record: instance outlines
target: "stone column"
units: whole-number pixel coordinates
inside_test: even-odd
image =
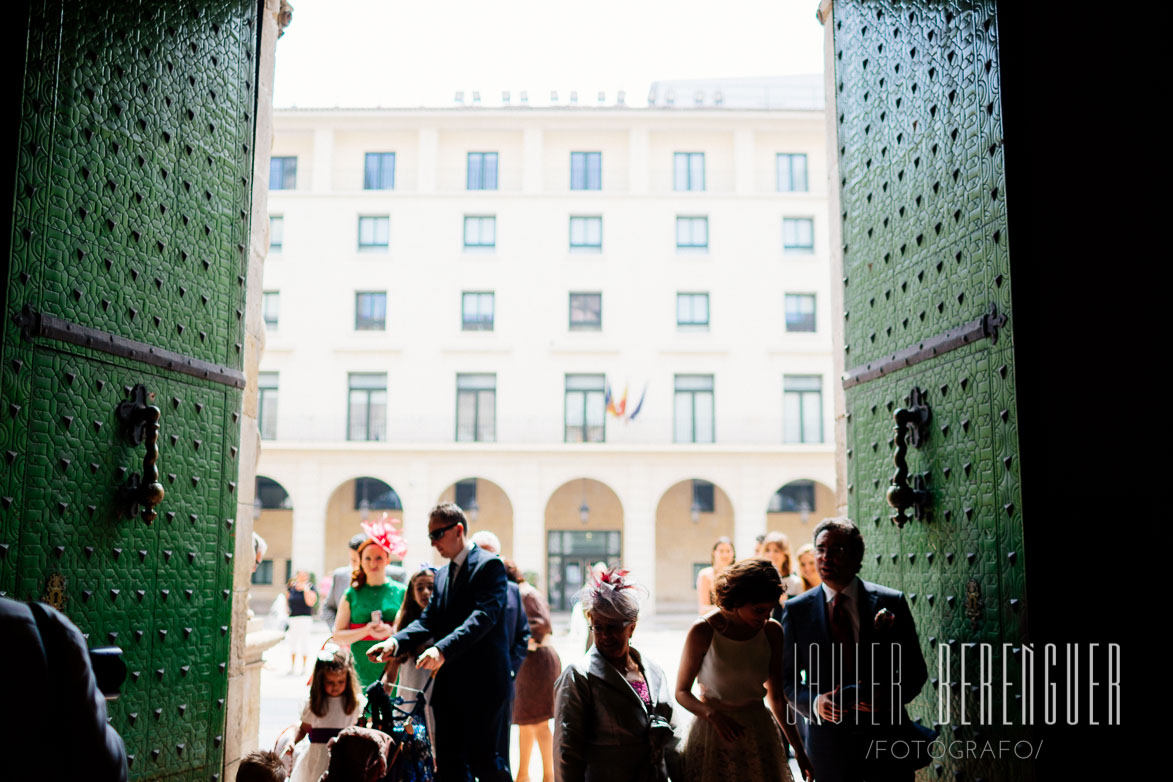
[[[833,10],[831,0],[821,0],[816,17],[824,24],[824,82],[825,104],[824,116],[828,118],[826,138],[826,179],[829,258],[831,301],[831,325],[833,372],[832,378],[834,419],[836,513],[841,515],[847,514],[846,407],[844,390],[840,379],[845,371],[844,354],[840,346],[844,345],[842,232],[839,181],[837,132],[834,118],[838,116],[836,107],[835,50],[833,36]]]
[[[530,457],[527,462],[517,470],[517,479],[511,488],[510,500],[514,509],[513,532],[513,547],[515,560],[522,571],[533,571],[539,573],[539,583],[534,585],[544,596],[548,591],[548,583],[545,520],[545,497],[541,496],[536,457]]]
[[[252,543],[255,478],[260,445],[257,417],[257,372],[264,345],[264,325],[261,311],[264,261],[268,250],[268,180],[272,134],[272,99],[276,41],[279,34],[279,21],[283,3],[279,0],[266,0],[260,17],[261,41],[259,54],[252,209],[247,276],[244,365],[247,384],[243,394],[237,481],[237,504],[232,528],[235,534],[233,592],[225,715],[222,779],[235,779],[239,758],[257,748],[259,727],[259,671],[256,661],[269,639],[250,637],[247,599],[254,562]]]
[[[737,495],[733,498],[735,511],[734,524],[734,543],[738,558],[750,557],[753,553],[756,536],[763,534],[767,531],[767,500],[762,497],[759,467],[746,464],[741,468],[740,485],[737,489]]]
[[[325,572],[324,548],[326,525],[326,512],[329,493],[323,491],[320,481],[320,475],[317,465],[307,458],[299,467],[298,500],[292,512],[292,560],[294,571],[302,569],[321,574]]]
[[[655,511],[656,503],[650,492],[651,476],[647,466],[637,463],[630,468],[626,489],[620,497],[624,509],[623,554],[622,564],[632,572],[634,579],[648,590],[647,599],[641,609],[641,615],[654,615],[656,611],[656,578],[657,548]]]

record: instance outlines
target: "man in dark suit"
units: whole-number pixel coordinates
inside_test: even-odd
[[[517,583],[509,579],[504,621],[506,629],[507,644],[510,654],[510,685],[509,704],[506,713],[511,716],[515,693],[514,680],[528,652],[528,645],[531,635],[528,619],[525,613]],[[475,545],[489,553],[500,556],[501,546],[499,538],[490,530],[481,530],[473,534],[471,539]],[[508,757],[510,737],[511,717],[502,723],[498,746],[499,753],[504,757]]]
[[[782,619],[784,638],[783,670],[785,692],[793,707],[810,720],[806,749],[819,782],[843,782],[912,780],[916,768],[923,766],[932,732],[911,722],[905,708],[925,685],[927,671],[910,610],[902,592],[858,579],[865,546],[859,529],[846,518],[828,518],[815,527],[815,558],[823,585],[786,601]],[[924,742],[918,754],[914,741]],[[910,743],[892,748],[893,741]]]
[[[420,618],[366,652],[370,659],[384,663],[400,653],[415,652],[427,638],[438,639],[418,656],[417,667],[437,671],[432,700],[436,726],[435,754],[439,781],[479,779],[483,782],[510,782],[509,756],[502,756],[498,744],[502,722],[509,720],[510,658],[503,618],[508,591],[504,563],[466,540],[467,522],[461,509],[450,502],[433,507],[429,520],[429,538],[441,556],[451,561],[437,572],[433,595]]]

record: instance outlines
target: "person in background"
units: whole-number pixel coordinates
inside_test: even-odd
[[[572,602],[570,621],[569,634],[572,639],[582,639],[584,643],[584,651],[589,651],[594,644],[594,637],[584,609],[578,602]],[[592,564],[590,579],[596,580],[609,569],[606,562],[600,561]],[[577,595],[582,594],[581,589],[573,600],[578,601]]]
[[[807,543],[799,548],[796,555],[799,573],[802,583],[802,592],[821,585],[821,580],[818,573],[813,543]]]
[[[4,779],[16,779],[11,768],[21,769],[26,761],[37,764],[38,773],[24,778],[40,780],[100,780],[104,782],[126,782],[128,771],[126,749],[120,736],[107,721],[106,700],[95,676],[84,636],[66,616],[50,606],[38,603],[22,603],[0,596],[0,665],[8,675],[5,682],[5,708],[0,711],[0,740],[5,748]]]
[[[435,745],[435,719],[431,702],[432,692],[423,693],[424,687],[431,674],[428,670],[417,667],[418,656],[414,654],[401,654],[386,665],[383,679],[385,687],[391,695],[393,686],[402,689],[394,690],[408,702],[422,697],[426,700],[425,719],[430,743]],[[425,562],[408,580],[406,596],[394,622],[394,632],[400,631],[420,617],[430,601],[434,592],[436,568]],[[425,639],[424,646],[431,646],[430,641]]]
[[[334,629],[339,603],[342,597],[350,586],[353,573],[360,567],[358,549],[368,536],[364,531],[352,537],[348,543],[349,565],[340,567],[334,570],[331,577],[331,585],[321,611],[321,617],[331,631]],[[386,568],[387,579],[404,583],[406,576],[405,568],[401,565],[388,564]]]
[[[327,743],[344,729],[355,725],[363,710],[363,698],[358,689],[358,680],[350,651],[329,642],[317,656],[311,681],[309,696],[300,715],[300,726],[294,744],[308,735],[309,747],[299,754],[293,766],[291,782],[317,782],[328,766],[329,758]]]
[[[791,782],[784,732],[794,748],[799,768],[809,773],[810,765],[788,709],[781,678],[784,649],[781,625],[768,618],[783,589],[773,564],[756,557],[735,564],[717,577],[714,589],[718,607],[696,621],[687,634],[676,685],[676,700],[695,715],[686,746],[685,765],[689,782],[722,779]],[[701,699],[691,693],[694,681],[700,684]],[[768,698],[769,710],[762,700]]]
[[[252,572],[255,572],[267,551],[267,543],[264,538],[255,532],[252,533],[253,549],[253,559]]]
[[[762,549],[766,535],[764,534],[760,534],[755,537],[755,543],[753,555],[754,558],[758,558],[763,557]]]
[[[516,691],[514,681],[528,653],[528,645],[531,635],[526,613],[523,607],[519,588],[515,579],[511,577],[507,565],[506,570],[508,579],[504,621],[510,657],[510,667],[511,679],[507,715],[511,715]],[[477,546],[492,554],[500,556],[501,546],[499,538],[489,530],[481,530],[472,535],[471,540]],[[499,752],[504,758],[509,756],[510,720],[506,719],[500,723]]]
[[[792,573],[792,561],[789,541],[786,535],[781,532],[774,531],[767,534],[763,540],[762,557],[770,560],[779,574],[783,588],[783,592],[773,613],[771,618],[780,621],[783,605],[789,596],[801,594],[801,579]]]
[[[554,697],[553,688],[562,668],[560,659],[552,644],[550,613],[548,605],[538,590],[528,583],[515,564],[506,560],[506,575],[518,586],[531,634],[527,655],[515,679],[516,696],[513,707],[512,722],[519,726],[519,766],[515,780],[522,782],[529,779],[529,769],[534,743],[538,745],[543,765],[543,782],[550,782],[554,779],[552,736],[548,722],[553,716]]]
[[[235,780],[239,782],[286,782],[287,778],[282,760],[275,752],[263,750],[256,750],[245,756],[238,765]]]
[[[629,645],[639,614],[638,587],[627,579],[627,572],[615,566],[594,579],[580,594],[580,605],[586,611],[597,641],[583,659],[566,667],[555,684],[555,781],[560,782],[585,782],[592,779],[608,782],[662,782],[682,780],[671,688],[661,667]]]
[[[712,590],[715,579],[727,568],[734,563],[736,556],[732,541],[727,536],[718,538],[711,550],[711,566],[701,570],[698,574],[696,587],[699,613],[704,614],[713,607]]]
[[[360,683],[364,689],[382,676],[384,666],[368,659],[365,652],[377,642],[388,638],[393,631],[391,623],[402,605],[406,591],[405,585],[387,579],[386,566],[390,555],[403,556],[406,552],[406,544],[391,524],[380,521],[364,525],[369,537],[359,545],[360,567],[353,572],[351,585],[340,602],[335,623],[334,638],[337,643],[349,646],[353,652]]]
[[[291,663],[289,674],[295,674],[296,659],[300,653],[302,663],[300,673],[306,673],[310,642],[309,638],[312,627],[312,615],[314,607],[318,601],[318,595],[312,584],[310,574],[304,570],[298,570],[288,585],[286,597],[288,609],[289,629],[286,636],[291,652]]]
[[[906,707],[927,683],[928,672],[908,601],[900,591],[858,578],[866,548],[859,528],[844,516],[822,520],[814,530],[815,556],[822,584],[787,602],[782,621],[784,644],[782,678],[788,700],[809,722],[805,744],[819,782],[858,782],[865,780],[912,782],[916,770],[933,761],[928,749],[939,733],[910,720]],[[877,746],[904,746],[904,751],[876,752]]]
[[[504,565],[500,558],[485,551],[465,537],[468,523],[463,511],[453,503],[441,503],[429,513],[428,534],[433,546],[449,563],[437,571],[435,591],[422,616],[366,652],[371,660],[385,663],[402,653],[418,653],[417,667],[437,672],[432,691],[438,742],[434,746],[438,777],[443,782],[477,777],[483,782],[512,782],[508,755],[501,755],[499,741],[502,722],[508,723],[507,701],[512,687],[510,657],[503,620],[508,589]]]

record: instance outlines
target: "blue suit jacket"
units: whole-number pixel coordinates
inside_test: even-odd
[[[915,698],[927,680],[927,670],[909,607],[901,592],[860,579],[859,632],[857,652],[857,671],[842,672],[849,685],[860,680],[860,700],[894,699],[888,712],[875,712],[875,726],[871,714],[851,711],[840,724],[824,724],[812,711],[816,696],[832,691],[839,682],[832,660],[832,642],[824,590],[820,586],[786,601],[782,618],[784,638],[783,671],[785,694],[795,709],[811,720],[806,748],[819,782],[857,778],[869,741],[874,738],[924,738],[909,719],[904,706]],[[875,614],[886,607],[895,617],[892,627],[878,631],[874,625]],[[893,692],[893,682],[898,682],[899,689]]]
[[[509,649],[511,678],[515,678],[528,652],[528,640],[531,634],[527,617],[523,607],[518,585],[509,581],[504,621],[507,635],[507,645]]]
[[[482,701],[495,705],[509,697],[511,680],[510,659],[504,617],[508,585],[503,561],[474,545],[458,574],[455,586],[449,583],[449,565],[440,568],[436,575],[434,592],[421,617],[394,635],[401,653],[418,653],[422,644],[430,638],[438,639],[433,643],[444,656],[445,662],[435,677],[433,704],[447,701],[473,705]]]

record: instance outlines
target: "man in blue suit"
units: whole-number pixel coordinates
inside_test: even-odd
[[[507,577],[510,577],[504,618],[507,640],[507,646],[510,651],[510,691],[507,715],[511,715],[515,696],[515,680],[518,672],[528,653],[528,643],[531,637],[528,619],[525,613],[518,586],[511,578],[507,567]],[[490,530],[480,530],[472,535],[471,540],[477,547],[497,556],[501,556],[501,544],[499,538]],[[509,750],[511,718],[502,723],[498,744],[498,751],[504,757],[508,757]]]
[[[922,689],[928,674],[910,610],[902,592],[858,579],[864,552],[864,541],[856,525],[846,518],[827,518],[815,528],[815,560],[823,585],[787,600],[782,617],[784,637],[783,671],[785,692],[793,707],[810,720],[806,748],[818,782],[844,782],[912,780],[916,768],[926,765],[928,748],[933,732],[912,722],[904,708]]]
[[[498,740],[502,725],[510,719],[508,708],[511,685],[510,657],[503,617],[508,592],[504,562],[466,540],[467,520],[459,507],[449,502],[433,507],[429,520],[429,537],[434,547],[450,563],[437,571],[434,593],[420,618],[366,652],[372,661],[387,662],[399,653],[414,652],[429,638],[437,640],[418,656],[418,667],[437,671],[432,699],[436,728],[434,750],[437,763],[437,778],[443,782],[477,779],[483,782],[510,782],[509,756],[500,754]]]

